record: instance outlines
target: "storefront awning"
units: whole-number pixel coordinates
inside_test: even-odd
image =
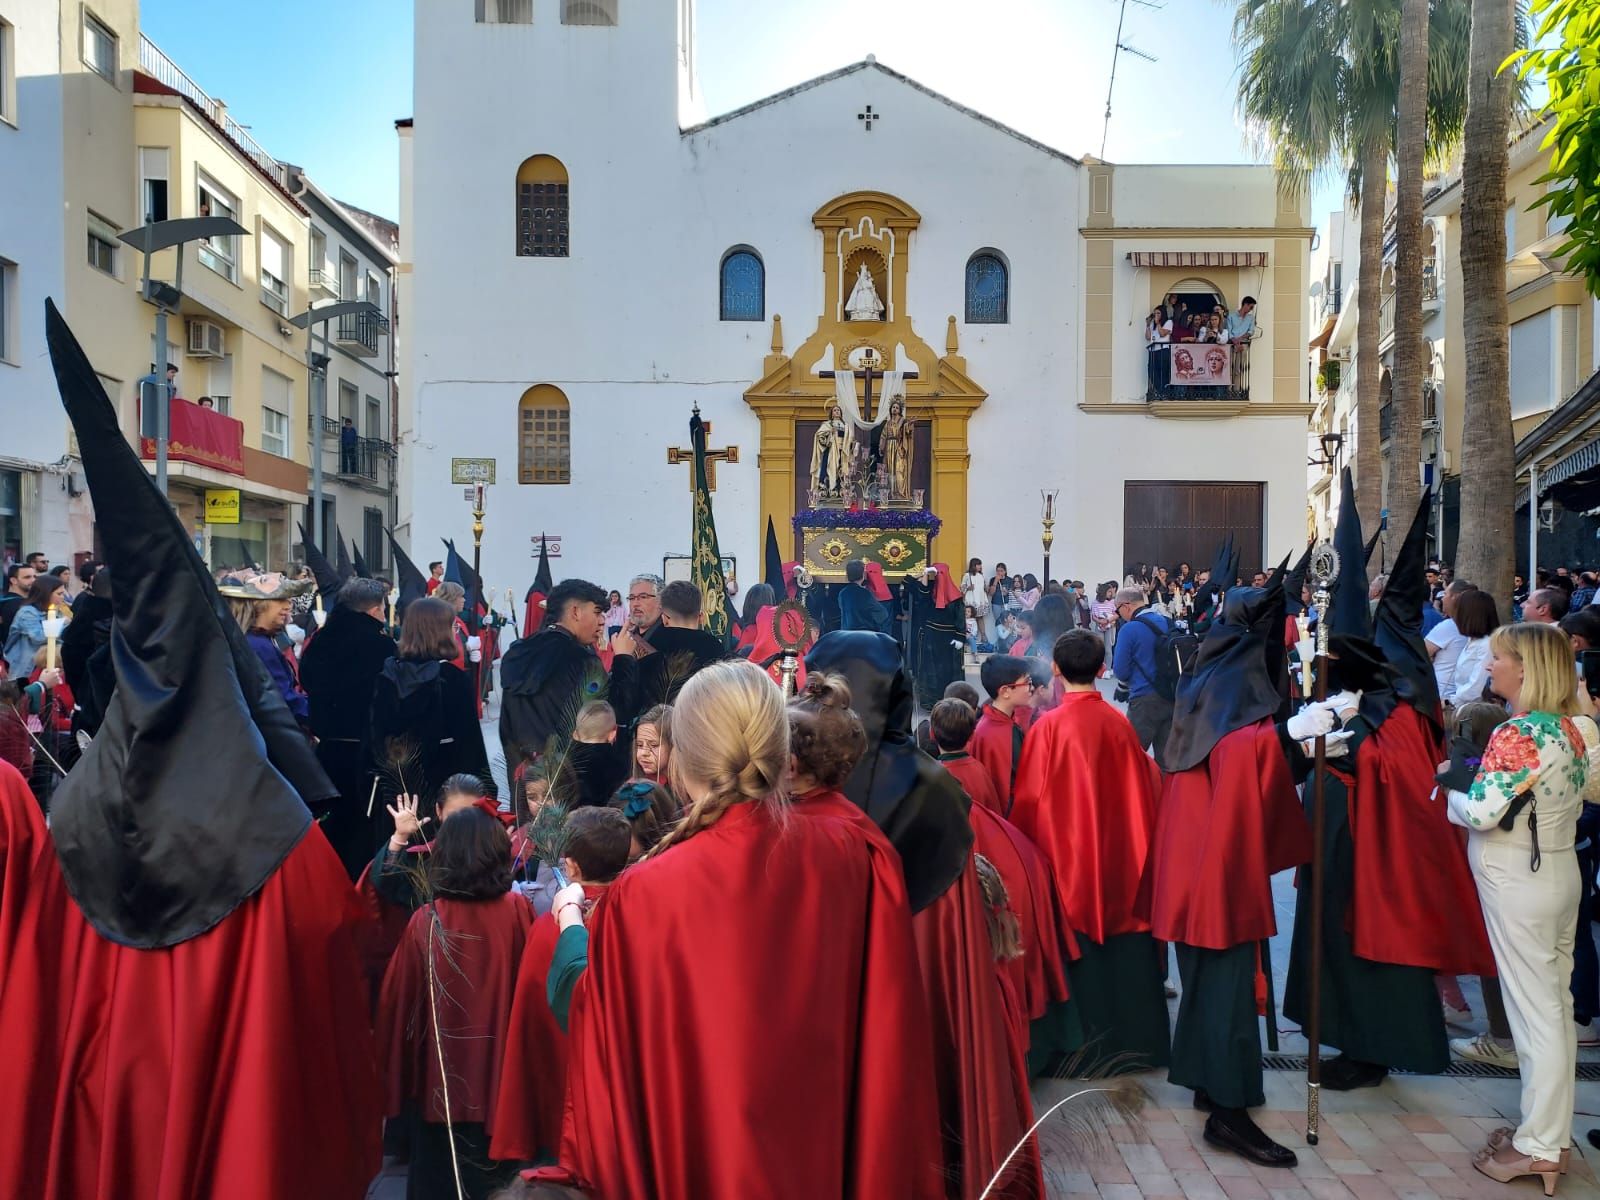
[[[1267,266],[1268,256],[1266,251],[1137,251],[1127,253],[1127,258],[1135,267],[1179,267],[1183,268],[1204,267],[1261,268]]]

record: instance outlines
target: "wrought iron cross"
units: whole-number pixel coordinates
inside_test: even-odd
[[[735,445],[719,449],[713,449],[708,445],[705,453],[707,488],[714,493],[716,489],[716,464],[720,461],[736,464],[739,462],[739,447]],[[667,452],[667,460],[670,466],[684,463],[693,464],[695,458],[693,448],[687,449],[668,447]],[[712,433],[712,422],[705,421],[704,428],[708,444]],[[689,486],[692,494],[695,489],[694,473],[691,468],[689,476]]]
[[[881,120],[881,113],[875,113],[871,105],[867,105],[864,112],[858,113],[857,120],[864,122],[864,127],[867,132],[871,132],[875,121]]]

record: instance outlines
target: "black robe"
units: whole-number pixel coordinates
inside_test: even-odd
[[[654,628],[645,639],[655,652],[641,657],[618,655],[612,664],[610,702],[615,710],[619,728],[627,730],[640,715],[655,705],[672,703],[688,679],[704,667],[729,656],[722,639],[704,630],[661,626]]]
[[[610,699],[610,683],[605,669],[593,648],[583,645],[563,627],[551,625],[514,643],[500,663],[502,696],[499,730],[509,782],[526,764],[550,752],[564,748],[574,727],[579,709],[589,701]]]
[[[839,628],[845,631],[866,631],[891,634],[891,622],[887,609],[863,585],[849,584],[840,589],[838,594]]]
[[[463,772],[478,776],[492,790],[494,785],[477,717],[473,678],[450,663],[389,659],[375,681],[367,740],[368,766],[367,793],[361,800],[363,814],[376,778],[373,818],[382,839],[394,831],[384,807],[403,791],[419,797],[423,813],[433,812],[441,786],[450,775]]]
[[[916,692],[919,706],[928,711],[943,698],[946,687],[964,678],[965,624],[965,605],[960,597],[941,608],[933,608],[930,588],[926,611],[928,615],[922,623],[914,644]],[[920,607],[923,599],[919,596],[916,602]]]
[[[396,645],[379,619],[345,607],[336,607],[306,645],[299,664],[300,683],[308,697],[310,728],[317,739],[316,756],[340,794],[339,799],[317,807],[323,830],[353,880],[358,877],[371,855],[374,842],[389,817],[374,803],[370,819],[367,812],[370,795],[369,755],[366,742],[375,683],[386,662],[397,654]]]

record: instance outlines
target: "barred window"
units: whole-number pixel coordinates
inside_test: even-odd
[[[567,25],[613,26],[618,25],[617,8],[617,0],[562,0],[561,23]]]
[[[519,404],[518,425],[519,484],[564,484],[570,482],[570,406],[564,394],[553,385],[538,385],[525,392]]]
[[[570,252],[569,229],[569,182],[566,170],[559,160],[547,155],[537,155],[525,160],[518,169],[516,185],[516,256],[545,257],[568,257]]]

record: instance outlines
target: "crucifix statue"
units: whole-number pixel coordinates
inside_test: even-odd
[[[716,464],[720,461],[736,464],[739,462],[739,449],[737,445],[731,445],[725,448],[713,449],[708,445],[705,454],[707,488],[714,493],[716,489]],[[693,464],[695,458],[693,448],[687,449],[668,447],[667,452],[667,460],[670,465],[677,465],[681,463]],[[708,444],[712,432],[712,422],[705,421],[704,428]],[[689,482],[691,494],[695,489],[694,472],[690,471]]]
[[[873,408],[873,380],[881,380],[889,373],[882,369],[883,362],[872,347],[867,347],[863,350],[861,359],[862,365],[847,372],[864,381],[864,391],[861,413],[864,420],[870,422],[874,419]],[[839,372],[822,371],[818,373],[820,378],[834,379]],[[905,372],[902,377],[907,380],[914,380],[920,377],[914,372]]]

